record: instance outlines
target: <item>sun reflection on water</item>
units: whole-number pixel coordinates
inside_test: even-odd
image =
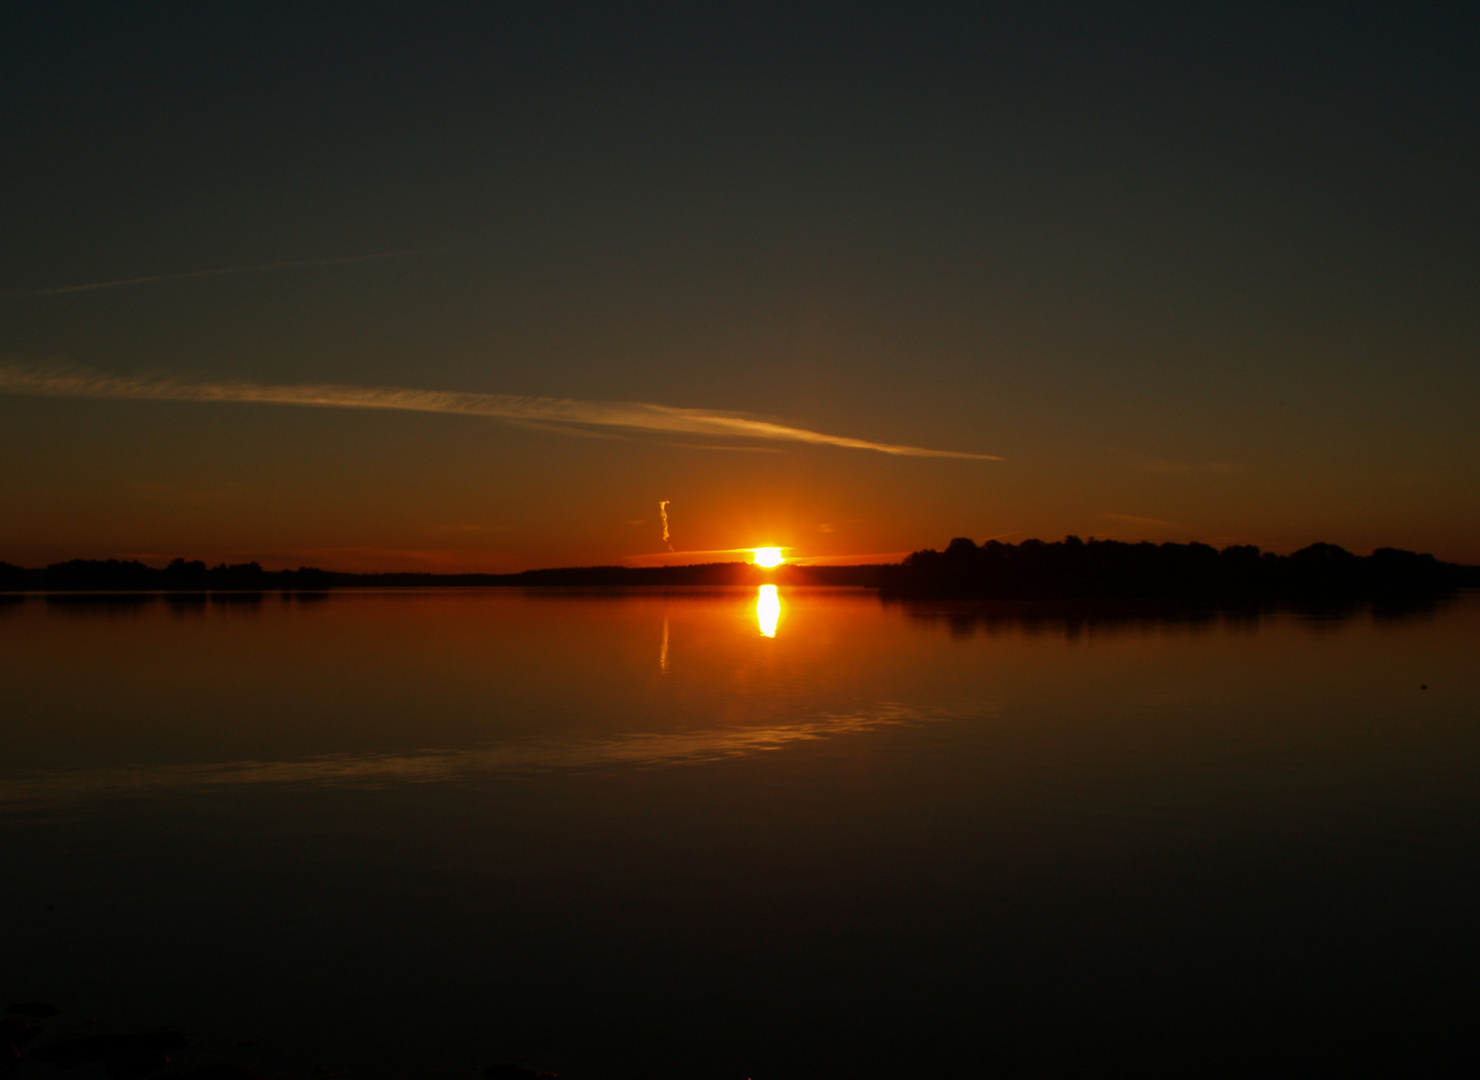
[[[756,607],[756,615],[760,633],[767,637],[775,638],[781,610],[777,587],[773,583],[759,586]]]

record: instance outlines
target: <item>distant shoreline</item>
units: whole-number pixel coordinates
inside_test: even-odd
[[[1237,545],[1218,550],[1208,545],[1084,540],[1071,536],[1053,544],[1033,539],[1014,545],[991,540],[979,545],[964,537],[953,540],[944,551],[927,550],[912,553],[901,565],[882,569],[880,587],[885,593],[908,597],[1008,601],[1161,601],[1243,604],[1269,602],[1411,601],[1443,596],[1480,583],[1480,568],[1442,562],[1431,555],[1383,547],[1363,557],[1331,544],[1316,543],[1286,556],[1265,552],[1252,545]]]
[[[1480,584],[1480,568],[1442,562],[1431,556],[1386,547],[1361,557],[1330,544],[1315,544],[1289,555],[1269,554],[1249,545],[1217,549],[1201,544],[1138,544],[1070,538],[1052,543],[1030,539],[1017,545],[956,539],[943,551],[919,550],[897,565],[784,565],[770,570],[745,562],[649,567],[603,566],[542,569],[509,574],[355,573],[309,568],[268,572],[256,563],[214,566],[178,559],[161,569],[133,560],[74,560],[34,569],[0,563],[0,592],[62,594],[107,593],[293,593],[372,588],[564,588],[816,586],[868,588],[899,598],[1021,601],[1162,600],[1218,603],[1275,600],[1376,600],[1433,597]]]
[[[873,565],[835,566],[784,566],[768,569],[742,562],[652,567],[603,566],[541,569],[509,574],[445,574],[410,572],[357,573],[308,568],[269,572],[254,563],[208,567],[203,563],[178,560],[162,570],[134,561],[75,560],[37,569],[26,569],[0,563],[0,591],[56,593],[101,592],[309,592],[353,588],[589,588],[790,585],[879,588],[883,566]]]

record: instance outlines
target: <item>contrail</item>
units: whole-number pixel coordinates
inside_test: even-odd
[[[507,420],[592,427],[606,427],[802,443],[872,451],[900,456],[1002,461],[993,455],[882,443],[786,426],[741,414],[637,402],[611,402],[385,387],[358,387],[332,384],[278,385],[243,382],[196,382],[166,376],[142,378],[112,375],[87,369],[0,364],[0,392],[57,397],[229,403],[249,403],[393,410],[483,416]]]
[[[276,262],[178,273],[149,275],[106,281],[30,290],[13,291],[0,294],[6,298],[51,296],[110,289],[160,282],[176,281],[297,268],[345,265],[444,250],[437,248],[418,248],[339,258]]]
[[[673,550],[671,545],[667,510],[670,500],[662,500],[660,503],[660,513],[662,521],[662,540],[668,547],[671,552]]]

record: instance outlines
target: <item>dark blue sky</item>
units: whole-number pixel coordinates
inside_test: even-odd
[[[636,402],[751,414],[832,436],[1001,456],[1002,462],[917,458],[795,443],[738,443],[596,425],[596,439],[466,417],[0,395],[0,493],[18,512],[0,538],[0,558],[29,562],[72,555],[180,553],[381,565],[516,566],[616,559],[655,550],[656,501],[671,498],[678,546],[698,551],[781,542],[809,555],[888,552],[1001,533],[1253,541],[1281,549],[1323,538],[1362,550],[1388,542],[1480,561],[1477,161],[1480,108],[1477,15],[1460,5],[1224,5],[698,6],[13,4],[0,22],[0,292],[0,350],[7,364],[277,385],[326,383]],[[59,286],[395,252],[390,258],[34,295]]]

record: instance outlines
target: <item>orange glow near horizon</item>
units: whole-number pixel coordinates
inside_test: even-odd
[[[774,547],[753,548],[753,564],[765,568],[774,568],[786,562],[781,548]]]

